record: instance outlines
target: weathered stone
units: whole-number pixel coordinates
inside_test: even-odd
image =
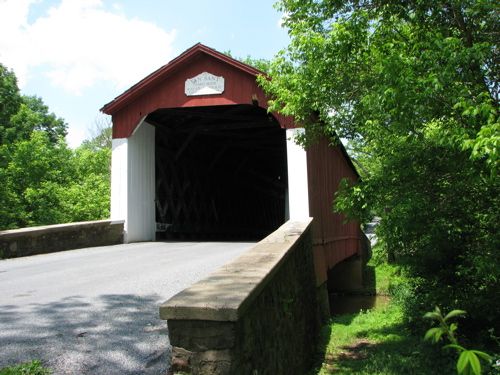
[[[12,258],[16,257],[48,253],[80,248],[99,246],[103,246],[123,243],[123,231],[124,221],[117,221],[104,220],[100,221],[83,222],[43,226],[18,229],[12,230],[0,231],[0,254],[5,258]]]
[[[169,374],[184,373],[202,375],[211,375],[215,374],[222,375],[231,375],[231,360],[232,356],[230,350],[211,350],[195,352],[187,350],[183,348],[174,346],[176,347],[172,347],[172,362]]]
[[[232,355],[229,350],[210,350],[192,354],[192,373],[199,375],[211,375],[215,374],[220,375],[231,375],[239,372],[231,372],[231,365]]]
[[[329,298],[327,284],[327,282],[323,283],[323,284],[316,288],[317,293],[318,307],[318,312],[319,314],[318,319],[321,323],[325,324],[331,316]]]
[[[184,349],[179,347],[172,347],[172,360],[171,364],[170,373],[173,374],[176,372],[190,372],[191,366],[191,359],[193,352]]]
[[[168,320],[169,334],[169,339],[178,346],[193,351],[205,351],[211,349],[220,350],[234,347],[235,341],[235,324],[231,322],[203,321],[191,320]]]
[[[163,319],[168,319],[171,345],[182,347],[190,352],[189,359],[183,359],[183,366],[187,361],[191,374],[217,374],[260,375],[271,374],[302,375],[308,371],[315,351],[322,313],[318,301],[319,296],[324,297],[326,288],[317,291],[314,270],[310,224],[306,223],[287,223],[236,260],[226,265],[210,276],[178,294],[161,306],[160,314]]]

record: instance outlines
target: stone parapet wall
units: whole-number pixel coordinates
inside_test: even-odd
[[[301,375],[307,372],[314,356],[320,325],[320,312],[315,281],[310,224],[311,219],[305,222],[288,222],[237,259],[223,267],[205,279],[176,295],[160,307],[160,318],[168,320],[169,336],[173,348],[172,371],[182,371],[194,374],[221,374],[256,375],[273,374]]]
[[[56,252],[66,250],[88,247],[103,246],[123,243],[124,221],[118,221],[102,220],[100,221],[81,222],[25,228],[12,230],[0,231],[0,258],[12,258],[24,256]]]

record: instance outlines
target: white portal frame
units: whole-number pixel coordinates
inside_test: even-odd
[[[130,138],[112,139],[111,193],[111,220],[124,220],[124,242],[151,241],[155,240],[156,233],[155,220],[155,127],[142,120]]]
[[[155,128],[143,119],[129,138],[112,139],[111,195],[111,220],[124,220],[124,242],[154,241],[156,234],[155,201]],[[288,192],[285,215],[287,219],[297,221],[303,220],[309,217],[308,183],[306,151],[294,141],[302,129],[286,129],[287,166],[288,178]]]

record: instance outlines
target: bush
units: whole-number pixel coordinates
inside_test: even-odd
[[[0,369],[0,375],[50,375],[51,371],[43,367],[40,361],[36,360],[30,362],[10,367],[5,367],[7,368]]]

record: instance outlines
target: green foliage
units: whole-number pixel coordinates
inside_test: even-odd
[[[381,241],[378,241],[376,245],[372,249],[372,255],[367,265],[367,267],[375,270],[375,278],[374,282],[375,286],[375,291],[377,295],[392,295],[395,289],[399,286],[407,282],[404,273],[399,266],[387,262],[388,255]]]
[[[451,319],[465,316],[466,312],[462,310],[454,310],[443,316],[440,309],[436,306],[435,310],[424,315],[425,318],[430,319],[438,323],[437,327],[430,328],[426,333],[424,337],[425,340],[435,343],[439,342],[442,338],[446,338],[451,343],[443,347],[454,349],[459,353],[456,367],[458,375],[480,375],[482,371],[480,359],[489,363],[492,361],[492,357],[486,353],[478,350],[469,350],[460,345],[457,340],[456,333],[458,326],[456,323],[450,323]]]
[[[98,151],[103,149],[107,149],[111,150],[112,144],[112,126],[111,121],[109,116],[105,117],[100,117],[96,118],[95,122],[91,128],[89,128],[90,138],[82,142],[81,148],[90,150],[91,151]]]
[[[414,374],[439,375],[453,373],[453,363],[446,355],[442,355],[423,343],[420,337],[413,335],[411,331],[406,328],[403,313],[397,304],[389,303],[389,305],[358,313],[334,317],[328,329],[323,333],[327,335],[327,342],[326,353],[321,357],[322,366],[312,373],[320,375],[333,374],[363,374],[367,375],[408,374]]]
[[[247,57],[239,60],[243,62],[265,73],[269,72],[271,62],[269,60],[252,58],[251,56],[247,56]]]
[[[57,118],[53,113],[50,113],[48,107],[43,103],[42,99],[35,96],[22,96],[19,91],[15,74],[0,64],[0,145],[14,142],[18,140],[26,140],[30,138],[32,132],[36,130],[44,131],[48,136],[53,145],[66,135],[67,124],[61,118]]]
[[[458,325],[452,321],[465,315],[463,310],[454,310],[443,316],[440,309],[427,313],[425,317],[439,324],[435,327],[429,328],[424,339],[436,343],[446,340],[450,343],[444,347],[453,350],[436,351],[434,346],[428,345],[422,339],[419,333],[415,334],[413,323],[409,324],[404,310],[394,297],[388,304],[378,306],[371,310],[334,317],[330,325],[324,327],[319,364],[311,374],[364,374],[368,375],[379,374],[450,374],[457,371],[459,361],[460,375],[477,368],[477,362],[492,363],[492,357],[480,350],[468,350],[459,344]],[[399,266],[386,263],[383,246],[377,245],[374,249],[375,259],[370,260],[369,265],[375,265],[376,280],[388,278],[390,283],[403,285],[410,280],[403,274],[398,273]],[[500,369],[499,360],[489,366],[481,366],[484,374],[498,374]]]
[[[54,145],[50,142],[46,132],[34,131],[29,139],[16,142],[12,144],[0,146],[0,153],[3,157],[3,162],[1,173],[6,193],[2,207],[4,215],[0,216],[0,228],[12,228],[65,222],[67,218],[61,211],[60,193],[70,181],[74,174],[71,163],[72,151],[61,141]]]
[[[110,177],[110,165],[111,149],[92,151],[82,147],[73,151],[61,140],[54,146],[45,132],[35,130],[29,139],[16,142],[10,145],[0,146],[3,164],[0,170],[0,189],[4,192],[0,196],[0,228],[9,229],[30,226],[102,219],[109,217]]]
[[[497,2],[489,0],[439,1],[370,1],[282,0],[277,5],[287,16],[285,22],[291,38],[289,47],[278,54],[268,71],[273,80],[259,80],[272,99],[269,109],[293,116],[306,127],[306,136],[319,133],[347,138],[363,179],[355,184],[343,182],[335,201],[335,208],[350,217],[367,221],[374,213],[382,219],[377,234],[383,241],[387,254],[401,265],[410,282],[392,286],[408,320],[417,322],[426,310],[426,306],[439,304],[447,309],[466,308],[470,317],[464,327],[471,334],[480,327],[500,329],[499,310],[490,306],[500,306],[500,238],[498,231],[500,204],[500,181],[498,177],[499,121],[499,75]]]
[[[50,375],[51,371],[43,367],[40,361],[34,359],[34,361],[0,369],[0,375]]]
[[[10,117],[17,113],[21,104],[21,96],[17,84],[17,80],[14,73],[1,64],[0,65],[0,144],[4,143],[4,136],[5,132],[10,126]]]
[[[75,151],[74,160],[76,171],[75,178],[62,195],[64,203],[63,207],[63,211],[67,213],[71,221],[84,221],[108,218],[110,205],[110,171],[111,149],[105,148],[94,151],[88,150],[83,146]]]
[[[57,118],[55,114],[49,113],[49,109],[43,102],[41,98],[34,96],[23,96],[21,105],[17,113],[12,116],[10,120],[11,124],[10,128],[6,130],[5,137],[5,141],[9,142],[13,142],[17,140],[21,140],[28,139],[33,131],[44,131],[53,145],[66,136],[66,132],[67,125],[62,118]]]
[[[249,55],[247,57],[243,58],[238,58],[233,56],[230,50],[223,53],[227,55],[228,56],[234,58],[261,71],[265,73],[268,73],[270,69],[271,63],[271,61],[266,59],[262,59],[254,58]]]
[[[14,74],[10,72],[0,65],[0,105],[5,109],[0,125],[0,229],[11,229],[21,227],[79,221],[103,219],[109,217],[110,177],[110,163],[111,151],[109,146],[110,134],[109,126],[101,128],[94,138],[85,142],[78,150],[71,150],[65,142],[66,123],[52,113],[39,97],[20,96]]]

